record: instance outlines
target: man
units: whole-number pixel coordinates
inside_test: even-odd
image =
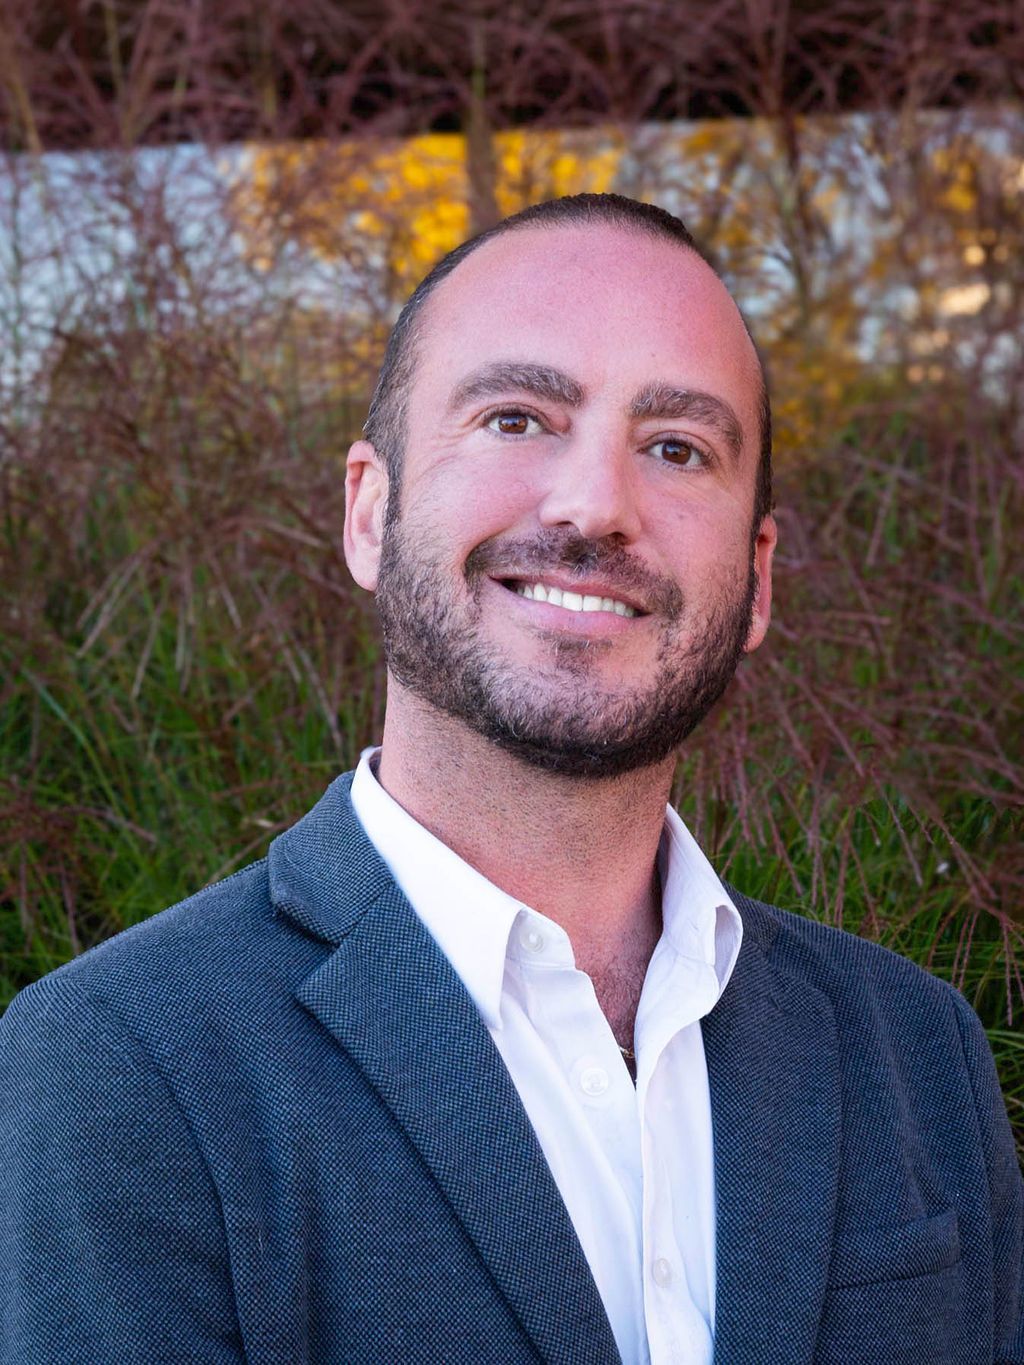
[[[527,211],[454,253],[422,285],[395,328],[366,432],[349,453],[345,550],[355,580],[378,597],[390,673],[383,743],[270,848],[269,858],[104,945],[22,993],[2,1021],[3,1355],[4,1362],[526,1362],[717,1362],[732,1365],[1024,1362],[1021,1182],[990,1056],[978,1021],[956,992],[882,949],[762,905],[724,888],[667,802],[677,749],[768,629],[775,526],[770,514],[769,423],[761,366],[735,304],[675,218],[616,196],[581,196]]]

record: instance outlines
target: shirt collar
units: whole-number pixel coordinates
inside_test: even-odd
[[[742,920],[717,875],[674,808],[666,807],[665,824],[659,850],[659,869],[661,874],[663,932],[648,965],[633,1031],[638,1062],[638,1092],[642,1098],[660,1054],[678,1031],[697,1022],[715,1007],[733,971],[742,941]]]
[[[724,990],[735,966],[742,939],[742,919],[724,886],[677,811],[666,805],[665,825],[659,851],[659,866],[662,882],[663,941],[667,941],[678,955],[713,966],[718,982],[718,993]]]
[[[547,923],[544,917],[507,895],[422,826],[389,795],[375,777],[371,764],[380,748],[364,749],[352,783],[351,800],[357,817],[406,898],[459,975],[488,1026],[500,1029],[502,991],[510,934],[517,918],[527,914]],[[738,956],[742,935],[742,921],[723,885],[676,811],[668,806],[659,852],[662,895],[663,934],[657,952],[670,948],[675,956],[712,967],[717,981],[716,998],[726,986]]]
[[[364,749],[351,786],[351,801],[357,817],[406,898],[459,975],[489,1028],[501,1027],[501,998],[508,941],[514,921],[524,908],[435,837],[390,796],[375,777],[371,764],[380,748]]]

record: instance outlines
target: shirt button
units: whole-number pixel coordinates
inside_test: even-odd
[[[608,1073],[601,1067],[588,1067],[581,1072],[579,1084],[585,1094],[596,1097],[604,1094],[610,1085]]]
[[[653,1262],[652,1269],[652,1276],[657,1286],[661,1288],[667,1288],[672,1284],[673,1274],[670,1263],[665,1258],[659,1258]]]
[[[545,945],[545,939],[543,934],[535,928],[530,927],[522,932],[521,939],[522,944],[530,951],[534,953],[538,953],[542,951]]]

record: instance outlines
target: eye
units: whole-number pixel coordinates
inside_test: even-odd
[[[657,457],[666,462],[681,467],[692,469],[703,468],[711,463],[711,458],[706,450],[692,442],[681,438],[667,437],[652,443],[647,449]]]
[[[505,410],[491,413],[485,420],[486,428],[502,436],[520,437],[536,435],[543,430],[542,424],[528,413],[518,410]]]

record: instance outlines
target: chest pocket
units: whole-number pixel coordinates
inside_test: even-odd
[[[955,1209],[947,1211],[893,1228],[859,1230],[853,1237],[848,1234],[838,1242],[833,1255],[829,1278],[829,1288],[843,1288],[889,1280],[911,1278],[944,1270],[955,1266],[961,1257]]]
[[[864,1229],[837,1242],[831,1265],[825,1306],[814,1360],[817,1365],[955,1365],[963,1358],[957,1347],[960,1312],[960,1248],[955,1210],[947,1211],[897,1227]]]

